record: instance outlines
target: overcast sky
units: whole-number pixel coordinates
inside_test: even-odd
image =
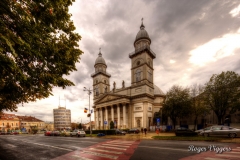
[[[72,117],[72,122],[88,122],[89,118],[83,113],[83,109],[89,106],[88,98],[88,94],[83,91],[83,87],[92,87],[92,79],[90,75],[94,72],[94,64],[99,52],[100,46],[104,58],[107,64],[107,72],[111,74],[110,84],[112,89],[113,80],[116,82],[116,87],[120,89],[122,80],[124,80],[126,86],[130,86],[131,74],[131,62],[128,55],[134,50],[133,43],[141,25],[141,17],[145,18],[143,22],[152,42],[151,49],[155,52],[156,56],[154,60],[154,83],[166,93],[170,87],[175,84],[185,86],[190,86],[193,84],[205,84],[213,74],[218,74],[224,71],[234,71],[240,74],[240,0],[136,0],[127,0],[123,1],[115,0],[77,0],[70,8],[72,19],[76,27],[76,31],[82,36],[82,40],[79,42],[80,48],[84,53],[81,57],[80,63],[76,64],[78,71],[72,73],[68,78],[76,84],[72,87],[68,87],[64,90],[56,87],[53,91],[54,96],[35,102],[24,104],[23,108],[20,104],[17,115],[31,115],[45,121],[53,121],[53,109],[58,107],[59,103],[59,95],[61,98],[60,105],[64,107],[66,98],[66,108],[71,109]],[[92,94],[91,96],[91,107],[92,105]]]

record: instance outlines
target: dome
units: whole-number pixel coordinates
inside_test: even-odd
[[[143,22],[140,27],[140,31],[137,33],[136,37],[135,42],[141,39],[148,39],[151,43],[151,39],[150,39],[148,34],[146,30],[145,29],[145,25],[144,27]]]
[[[99,54],[97,55],[99,55],[95,62],[95,66],[97,64],[105,64],[106,65],[104,58],[103,59],[102,55],[100,51]]]
[[[161,89],[155,85],[154,86],[154,95],[165,95]]]

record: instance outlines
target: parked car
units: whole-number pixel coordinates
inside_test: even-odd
[[[64,137],[70,136],[70,131],[62,131],[61,134],[61,136],[66,136]]]
[[[132,133],[137,134],[141,131],[138,129],[131,129],[127,132],[130,133]]]
[[[51,136],[51,131],[45,131],[44,134],[46,136]]]
[[[20,134],[19,133],[18,131],[12,131],[11,134],[16,135]]]
[[[196,136],[197,134],[197,132],[194,132],[194,131],[184,127],[180,127],[175,130],[175,135],[178,136]]]
[[[85,137],[86,135],[85,131],[81,130],[75,130],[71,132],[70,131],[70,136],[76,136],[81,137]]]
[[[116,135],[120,134],[121,135],[125,135],[126,133],[126,132],[122,130],[116,129],[115,132]]]
[[[213,125],[215,126],[210,126],[203,129],[202,130],[199,134],[200,135],[204,136],[204,132],[210,130],[214,128],[218,128],[223,126],[217,125]]]
[[[60,132],[58,131],[52,131],[51,134],[51,136],[60,136]]]
[[[98,133],[97,135],[98,137],[105,136],[105,134],[103,133]]]
[[[0,135],[5,135],[8,134],[4,131],[0,131]]]
[[[240,129],[234,128],[227,126],[213,126],[207,130],[205,130],[202,132],[200,133],[203,135],[207,137],[210,136],[227,136],[231,138],[239,137],[240,135]]]

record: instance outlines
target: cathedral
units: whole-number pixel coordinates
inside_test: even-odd
[[[153,61],[156,57],[156,55],[150,48],[151,40],[142,22],[140,29],[133,44],[134,46],[134,51],[128,55],[131,60],[131,68],[130,72],[131,80],[131,86],[125,86],[125,82],[123,80],[121,88],[116,88],[115,81],[113,84],[112,89],[110,89],[110,79],[111,75],[107,71],[107,65],[100,50],[94,66],[96,72],[91,75],[93,79],[93,89],[94,111],[95,129],[110,129],[110,121],[114,122],[114,126],[119,129],[144,128],[148,128],[154,124],[153,119],[154,113],[159,111],[162,106],[165,96],[161,89],[154,84],[154,65]]]

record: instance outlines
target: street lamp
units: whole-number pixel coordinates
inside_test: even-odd
[[[87,91],[87,92],[89,96],[89,107],[90,121],[90,136],[92,136],[92,131],[91,118],[90,104],[90,94],[91,94],[93,90],[89,89],[91,88],[87,89],[85,86],[83,91]]]

